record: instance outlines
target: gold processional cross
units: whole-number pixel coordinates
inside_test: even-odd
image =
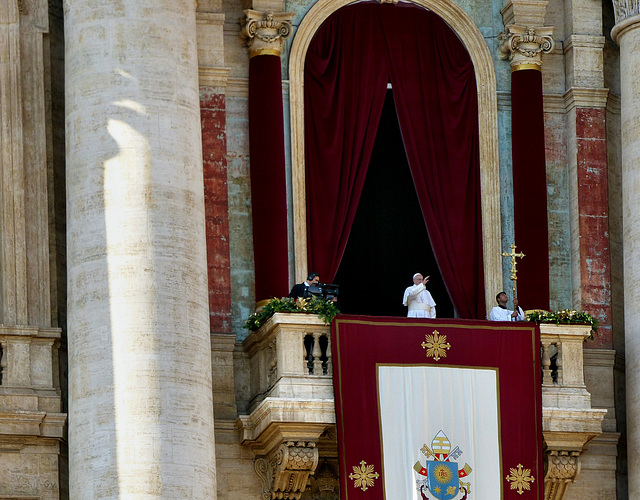
[[[516,258],[524,258],[525,254],[521,252],[517,253],[515,251],[516,247],[515,243],[511,243],[511,252],[502,252],[502,257],[511,257],[511,271],[510,278],[513,283],[513,297],[516,298],[516,285],[517,279]]]

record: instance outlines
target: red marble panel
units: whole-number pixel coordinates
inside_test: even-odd
[[[578,198],[580,245],[581,309],[600,319],[599,334],[595,341],[589,344],[593,347],[613,348],[611,325],[611,273],[608,209],[608,180],[606,140],[606,121],[604,109],[584,108],[576,108]]]
[[[231,333],[231,300],[229,232],[226,143],[226,118],[225,95],[214,92],[211,88],[202,87],[200,91],[205,205],[205,212],[210,321],[211,332]]]
[[[606,139],[606,122],[605,109],[595,108],[576,108],[576,136],[580,138]]]

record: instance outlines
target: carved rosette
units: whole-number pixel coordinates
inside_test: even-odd
[[[577,480],[580,472],[580,468],[579,451],[562,451],[552,450],[545,453],[544,500],[562,500],[569,485]]]
[[[293,12],[262,12],[249,9],[244,11],[246,17],[242,21],[241,37],[245,39],[248,47],[250,57],[261,55],[273,55],[280,56],[281,53],[283,40],[291,36],[292,28],[291,23]]]
[[[284,443],[267,458],[257,458],[255,464],[256,471],[263,481],[263,493],[261,497],[265,500],[286,499],[299,500],[306,488],[310,475],[314,473],[318,465],[319,455],[315,442],[297,442],[289,441]]]
[[[514,25],[508,25],[498,38],[501,42],[500,49],[500,59],[510,59],[512,72],[523,69],[534,69],[541,70],[542,62],[541,53],[548,53],[552,51],[554,47],[554,42],[552,36],[555,27],[538,27]]]

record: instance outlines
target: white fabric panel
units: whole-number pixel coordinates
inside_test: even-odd
[[[426,479],[413,470],[413,466],[418,461],[426,468],[427,457],[420,451],[425,443],[430,449],[432,441],[439,431],[443,431],[451,443],[452,451],[457,446],[464,453],[451,462],[457,462],[459,471],[467,463],[473,469],[470,475],[462,480],[471,483],[471,491],[466,500],[501,499],[501,462],[500,455],[498,389],[497,371],[493,369],[465,368],[430,366],[389,366],[379,365],[378,370],[378,393],[380,410],[384,472],[385,499],[390,500],[420,500],[421,496],[416,487],[416,479]]]

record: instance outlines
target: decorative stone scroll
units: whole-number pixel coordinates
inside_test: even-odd
[[[554,47],[554,42],[552,36],[555,27],[539,27],[515,25],[508,25],[498,38],[501,42],[500,49],[500,59],[510,59],[512,71],[524,69],[534,69],[541,70],[542,62],[541,55],[552,51]]]
[[[255,462],[255,470],[263,482],[263,492],[262,496],[263,500],[282,499],[299,500],[306,488],[309,478],[316,470],[319,459],[319,453],[314,442],[302,442],[286,441],[267,458],[258,458]]]
[[[562,500],[569,485],[577,480],[580,472],[580,468],[579,451],[560,451],[554,450],[545,452],[545,461],[544,500]]]
[[[640,0],[613,0],[614,9],[615,15],[615,20],[616,24],[628,18],[636,15],[640,15]]]
[[[283,40],[291,36],[292,28],[291,22],[293,14],[292,12],[262,12],[250,9],[244,11],[246,17],[242,21],[241,37],[246,40],[249,51],[250,58],[259,55],[273,55],[280,56],[281,53]]]

